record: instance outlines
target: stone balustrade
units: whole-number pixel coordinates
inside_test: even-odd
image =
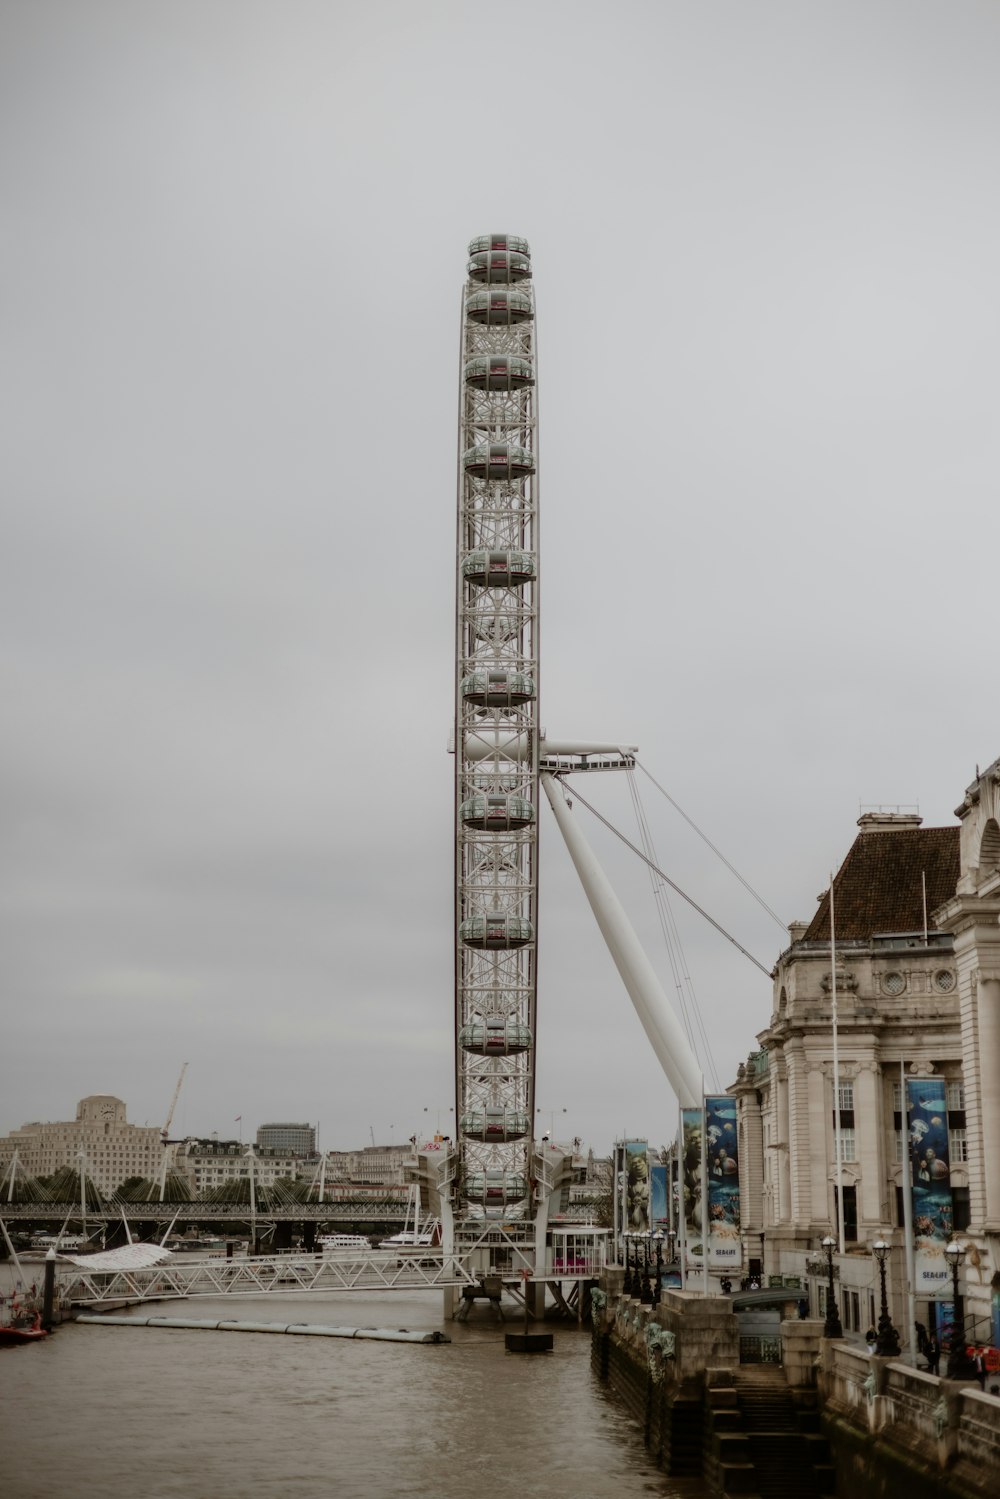
[[[1000,1398],[982,1393],[974,1382],[950,1380],[840,1344],[824,1343],[820,1360],[819,1383],[825,1429],[837,1454],[839,1472],[859,1496],[875,1491],[875,1476],[892,1472],[897,1488],[916,1499],[924,1493],[945,1496],[994,1496],[1000,1484]]]

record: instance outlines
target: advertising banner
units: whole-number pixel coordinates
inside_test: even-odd
[[[724,1270],[738,1270],[742,1262],[742,1247],[740,1231],[740,1202],[739,1169],[735,1103],[729,1096],[708,1096],[705,1101],[706,1152],[708,1172],[709,1235],[709,1268]]]
[[[654,1232],[659,1231],[666,1233],[669,1226],[668,1211],[668,1167],[664,1165],[653,1165],[650,1169],[650,1225]]]
[[[626,1231],[645,1232],[650,1228],[649,1214],[650,1208],[650,1188],[646,1141],[634,1141],[625,1143],[626,1207]]]
[[[702,1147],[703,1110],[696,1109],[682,1109],[681,1174],[681,1201],[684,1223],[685,1258],[687,1265],[701,1268],[704,1256],[702,1210],[704,1191]]]
[[[911,1193],[915,1262],[915,1292],[917,1296],[929,1297],[950,1293],[951,1283],[944,1249],[952,1237],[953,1225],[950,1179],[949,1145],[944,1084],[940,1078],[908,1078],[906,1082],[908,1156]]]
[[[613,1198],[615,1243],[621,1247],[621,1237],[627,1227],[626,1212],[626,1196],[627,1176],[625,1160],[625,1147],[624,1142],[619,1141],[614,1143],[613,1154],[614,1175]]]

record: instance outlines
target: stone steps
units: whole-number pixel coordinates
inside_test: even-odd
[[[735,1380],[735,1406],[738,1422],[730,1405],[713,1411],[712,1425],[715,1436],[715,1475],[719,1493],[754,1499],[813,1499],[835,1492],[834,1474],[825,1440],[819,1433],[815,1397],[802,1391],[793,1398],[780,1369],[758,1368],[740,1371]]]

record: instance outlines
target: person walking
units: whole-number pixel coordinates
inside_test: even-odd
[[[931,1333],[927,1340],[925,1351],[925,1355],[927,1362],[928,1371],[934,1375],[938,1375],[938,1369],[940,1358],[940,1348],[935,1334]]]
[[[986,1367],[984,1347],[978,1346],[974,1351],[973,1357],[972,1361],[975,1375],[980,1385],[981,1390],[985,1392]]]

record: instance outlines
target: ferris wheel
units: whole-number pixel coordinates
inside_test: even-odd
[[[525,1219],[531,1214],[530,1161],[535,1082],[537,896],[538,892],[538,451],[535,322],[529,246],[524,239],[498,232],[471,241],[463,299],[459,433],[455,746],[455,964],[457,1216],[460,1220]]]
[[[627,770],[636,763],[634,745],[544,741],[539,731],[539,496],[536,335],[531,256],[526,239],[498,232],[471,241],[462,304],[458,478],[455,716],[455,1064],[457,1140],[447,1162],[449,1187],[442,1200],[450,1237],[481,1243],[483,1226],[502,1218],[505,1232],[544,1251],[544,1226],[560,1168],[533,1141],[536,1057],[539,791],[544,791],[605,941],[668,1079],[686,1107],[702,1095],[700,1068],[620,905],[587,845],[560,789],[564,775]]]

